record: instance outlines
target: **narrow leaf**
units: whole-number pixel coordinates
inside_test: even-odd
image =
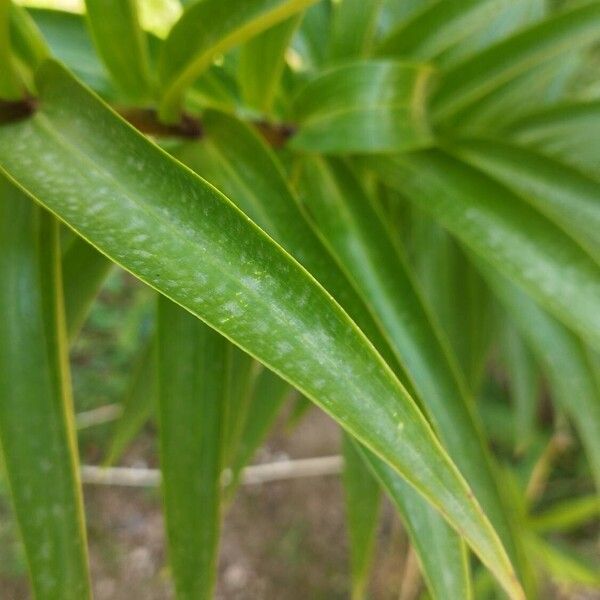
[[[460,142],[452,147],[452,151],[467,162],[482,170],[514,191],[533,206],[568,232],[583,245],[600,261],[600,183],[557,161],[516,145],[495,141],[477,141]]]
[[[11,0],[0,0],[0,100],[17,100],[23,97],[25,90],[17,70],[11,47],[10,24],[10,18]]]
[[[0,182],[0,337],[0,442],[15,512],[25,546],[33,589],[38,600],[81,600],[90,597],[82,498],[78,472],[78,460],[68,368],[61,285],[57,222],[33,203],[2,176]]]
[[[271,28],[247,42],[240,50],[238,78],[244,100],[252,108],[257,110],[261,113],[268,114],[272,108],[283,72],[285,61],[285,52],[301,18],[297,15]]]
[[[581,169],[597,180],[600,176],[600,101],[583,103],[564,104],[547,108],[526,116],[506,128],[506,134],[520,143],[532,147]]]
[[[343,163],[314,158],[306,161],[303,172],[306,189],[302,197],[327,241],[365,299],[389,333],[394,350],[414,385],[426,413],[451,456],[466,478],[516,562],[517,546],[492,473],[491,460],[472,409],[472,400],[451,356],[446,342],[437,328],[416,284],[414,275],[403,260],[375,204],[352,171]]]
[[[451,118],[455,121],[468,112],[469,106],[505,83],[538,65],[565,52],[594,43],[597,39],[600,22],[600,2],[589,2],[580,7],[560,13],[508,38],[473,56],[444,72],[440,85],[433,99],[433,110],[437,119],[447,122]]]
[[[299,150],[327,153],[366,153],[403,151],[426,146],[431,143],[431,136],[425,113],[425,104],[432,70],[428,66],[381,60],[356,62],[327,71],[308,83],[299,93],[294,101],[295,118],[299,121],[299,129],[290,142],[290,147]]]
[[[178,120],[185,91],[212,62],[219,55],[308,7],[316,0],[245,0],[242,4],[236,0],[204,0],[193,5],[187,9],[171,30],[163,46],[159,67],[163,90],[160,112],[163,119],[169,122]]]
[[[582,526],[600,515],[600,497],[596,494],[578,498],[569,499],[551,507],[543,512],[534,515],[529,518],[529,523],[533,530],[539,533],[549,532],[568,531]]]
[[[402,474],[453,523],[515,599],[523,596],[501,543],[465,482],[440,445],[415,404],[377,352],[343,310],[305,270],[211,186],[157,148],[120,119],[57,64],[49,61],[38,72],[37,83],[42,99],[39,110],[31,118],[0,126],[0,166],[38,201],[42,203],[112,259],[234,341],[316,402],[357,438]]]
[[[600,313],[597,309],[597,299],[600,293],[600,268],[586,252],[559,228],[515,194],[475,169],[437,150],[375,161],[369,163],[389,184],[402,192],[413,202],[429,213],[470,249],[520,285],[549,310],[596,346],[600,348]]]
[[[217,553],[221,519],[221,473],[223,465],[225,411],[227,406],[228,380],[229,342],[192,315],[164,297],[160,297],[158,307],[158,369],[160,452],[166,524],[169,542],[168,551],[178,599],[211,599],[216,577]]]
[[[76,337],[103,282],[106,278],[113,264],[93,247],[81,238],[76,237],[69,246],[64,254],[62,261],[63,280],[66,326],[68,339],[72,340]]]
[[[352,589],[352,600],[361,600],[365,598],[368,585],[370,572],[374,557],[375,545],[379,520],[379,513],[381,496],[379,483],[374,477],[349,436],[346,433],[343,437],[343,447],[344,465],[343,480],[345,493],[346,511],[346,520],[349,540]]]
[[[556,400],[574,423],[582,439],[597,487],[600,487],[600,391],[586,352],[581,340],[564,326],[542,310],[537,304],[503,277],[480,265],[484,275],[534,352],[545,372]]]
[[[473,597],[471,588],[469,563],[466,549],[461,540],[436,511],[422,501],[420,497],[380,459],[357,445],[356,450],[366,462],[398,510],[419,558],[428,589],[434,600],[445,600],[451,598],[459,598],[468,600]]]
[[[332,19],[331,23],[329,57],[331,61],[336,62],[363,57],[369,53],[376,30],[377,23],[383,0],[346,0],[332,4]]]
[[[137,4],[135,0],[85,0],[88,21],[97,50],[112,77],[119,87],[130,97],[137,100],[147,99],[151,93],[150,75],[147,44],[144,33],[140,26],[137,11]]]

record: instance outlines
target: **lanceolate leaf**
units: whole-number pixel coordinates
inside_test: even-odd
[[[537,209],[564,229],[589,250],[592,255],[600,260],[600,183],[557,161],[516,145],[495,141],[465,141],[453,146],[452,151],[466,161],[487,173],[514,191]]]
[[[135,99],[142,100],[147,99],[151,92],[150,73],[145,35],[140,26],[137,13],[137,5],[135,0],[86,0],[86,5],[88,20],[97,49],[114,81],[129,96]]]
[[[218,543],[221,519],[221,477],[224,455],[224,433],[229,374],[230,342],[179,306],[160,296],[158,308],[158,380],[160,451],[166,524],[169,542],[168,550],[178,600],[208,600],[212,598],[216,572]]]
[[[431,145],[431,135],[426,118],[425,105],[432,69],[427,66],[388,60],[356,62],[330,70],[308,83],[294,99],[295,117],[299,122],[299,130],[290,142],[290,148],[325,153],[374,153],[403,151]]]
[[[523,596],[499,539],[469,489],[407,393],[362,333],[316,281],[307,272],[211,186],[159,150],[110,111],[57,64],[48,61],[38,73],[37,83],[41,96],[40,108],[32,117],[0,127],[0,166],[26,190],[114,260],[222,333],[285,378],[323,408],[427,497],[458,529],[515,599]]]
[[[267,113],[271,110],[283,72],[285,61],[285,52],[300,20],[300,14],[295,16],[275,26],[250,40],[241,48],[239,60],[239,72],[238,77],[244,100],[251,107],[263,113]]]
[[[363,326],[363,330],[369,331],[378,346],[382,343],[364,307],[358,302],[346,277],[330,257],[329,251],[316,236],[312,228],[307,224],[283,178],[271,153],[249,129],[234,118],[216,113],[208,113],[204,120],[206,138],[199,143],[190,144],[178,156],[234,199],[242,208],[297,257],[319,278],[342,304]],[[390,470],[389,478],[399,477]],[[410,489],[409,485],[403,485],[400,490]],[[425,505],[422,510],[431,511]],[[418,501],[413,498],[412,504]]]
[[[350,560],[352,587],[352,600],[361,600],[365,598],[372,564],[374,556],[376,538],[379,521],[379,512],[381,496],[379,482],[375,479],[361,455],[357,450],[350,436],[345,434],[343,438],[343,445],[344,467],[343,478],[346,506],[346,519],[350,551]]]
[[[0,442],[14,507],[24,543],[35,597],[39,600],[83,600],[90,597],[87,567],[87,553],[73,416],[63,312],[57,222],[47,213],[34,205],[30,199],[1,176],[0,181],[0,272],[2,279],[0,290]]]
[[[161,103],[161,116],[168,121],[177,120],[185,91],[203,71],[207,69],[216,57],[232,47],[245,41],[308,7],[316,0],[245,0],[242,4],[237,0],[204,0],[188,8],[179,21],[175,24],[165,42],[160,60],[160,73],[163,89],[163,97]]]
[[[543,512],[532,516],[529,520],[530,525],[537,533],[564,531],[575,529],[582,526],[587,522],[597,517],[600,513],[600,497],[596,494],[587,496],[571,499],[565,501],[559,504],[555,505]]]
[[[203,124],[206,135],[205,139],[184,146],[176,153],[177,157],[224,193],[256,223],[287,250],[330,292],[373,343],[388,363],[395,368],[397,364],[387,340],[344,273],[307,221],[289,187],[273,154],[249,127],[234,118],[224,114],[210,111],[204,114]]]
[[[0,100],[15,100],[21,98],[24,94],[25,90],[20,77],[19,77],[11,47],[9,25],[10,10],[11,0],[0,0]]]
[[[472,599],[472,594],[468,558],[466,549],[460,538],[432,508],[421,501],[418,495],[382,461],[359,445],[355,445],[355,449],[370,468],[402,516],[412,543],[418,555],[427,587],[434,600],[445,600],[451,598]]]
[[[583,344],[571,331],[542,310],[526,295],[504,278],[488,269],[483,269],[483,273],[490,283],[495,293],[505,306],[511,317],[531,347],[550,382],[556,400],[574,423],[582,439],[597,487],[600,488],[600,390]]]
[[[74,339],[81,327],[92,303],[111,268],[112,264],[106,257],[83,239],[76,237],[71,243],[64,254],[62,261],[65,312],[67,335],[70,340]]]
[[[18,56],[20,61],[29,68],[32,72],[45,60],[50,56],[50,51],[44,39],[32,18],[26,9],[11,2],[10,17],[10,34],[13,50]]]
[[[593,177],[600,179],[600,101],[584,103],[563,104],[538,111],[523,118],[506,128],[505,134],[522,144],[535,148],[545,153],[558,158],[581,169]]]
[[[506,82],[517,77],[528,70],[567,51],[596,42],[600,25],[600,2],[588,2],[581,7],[561,13],[512,36],[479,53],[444,72],[442,80],[433,101],[433,110],[437,118],[447,122],[450,118],[455,120],[462,114],[467,114],[469,106]]]
[[[548,309],[596,346],[600,348],[600,313],[597,309],[597,302],[600,292],[600,267],[587,253],[558,227],[508,189],[476,170],[438,150],[370,161],[371,165],[389,184],[403,192],[409,199],[429,213],[468,247],[525,289]]]
[[[491,462],[472,410],[472,401],[451,357],[446,342],[436,327],[407,264],[403,261],[374,203],[352,171],[341,162],[326,162],[315,158],[305,162],[303,180],[307,188],[302,196],[321,231],[351,278],[388,332],[396,354],[411,379],[436,432],[467,479],[505,544],[516,558],[516,544],[493,477]]]

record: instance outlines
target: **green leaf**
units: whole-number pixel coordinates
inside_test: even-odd
[[[600,515],[600,497],[594,493],[594,495],[570,499],[564,501],[551,507],[543,512],[534,515],[529,518],[529,524],[533,530],[539,533],[563,531],[568,531],[580,527]]]
[[[472,407],[473,402],[450,354],[447,343],[437,328],[416,284],[414,275],[403,260],[375,204],[351,169],[343,163],[314,158],[306,161],[303,170],[303,182],[306,186],[302,197],[328,243],[354,283],[387,331],[399,361],[412,381],[426,413],[453,460],[461,470],[516,562],[517,546],[492,473],[491,461]]]
[[[290,141],[290,147],[297,150],[326,153],[374,153],[404,151],[430,145],[432,139],[426,116],[425,105],[432,69],[427,66],[394,61],[380,60],[355,62],[327,71],[304,86],[294,100],[294,114],[299,123],[299,130]]]
[[[84,522],[68,365],[62,298],[57,222],[0,175],[0,272],[2,279],[0,290],[0,443],[15,512],[25,546],[33,589],[38,600],[82,600],[90,597]]]
[[[511,191],[475,169],[440,151],[436,150],[391,158],[381,158],[369,164],[386,181],[431,215],[475,253],[516,282],[558,317],[596,346],[600,348],[600,313],[597,309],[597,299],[600,293],[600,269],[584,250],[559,228]]]
[[[281,168],[271,150],[248,127],[234,117],[221,113],[211,111],[204,114],[203,123],[205,137],[200,141],[186,144],[177,151],[176,157],[217,187],[254,221],[289,252],[328,290],[375,345],[386,361],[398,372],[402,373],[386,338],[349,280],[311,225],[307,221],[285,179]]]
[[[68,247],[63,256],[62,265],[66,327],[68,339],[72,340],[76,337],[103,282],[106,278],[112,266],[111,262],[83,239],[76,237]]]
[[[166,525],[169,543],[168,552],[178,599],[212,599],[216,575],[219,536],[221,521],[221,477],[224,455],[224,431],[226,420],[229,370],[230,344],[227,340],[183,309],[164,297],[159,297],[158,310],[158,370],[160,450]]]
[[[555,106],[529,114],[506,128],[505,134],[520,143],[532,147],[557,158],[582,170],[596,179],[600,178],[600,141],[600,101],[566,104]]]
[[[293,46],[301,58],[301,67],[304,69],[313,69],[317,68],[325,61],[327,53],[327,44],[322,42],[329,36],[331,21],[332,6],[330,2],[324,2],[322,1],[312,5],[304,12],[301,25],[294,40]]]
[[[11,46],[10,26],[9,28],[10,18],[11,0],[0,0],[0,100],[18,100],[23,97],[25,90],[17,70]]]
[[[597,40],[600,23],[600,2],[590,2],[581,7],[555,15],[516,34],[463,61],[454,67],[445,71],[433,100],[432,108],[437,120],[458,123],[462,116],[467,115],[471,105],[504,84],[540,64],[566,52],[592,44]]]
[[[278,413],[284,402],[292,393],[292,389],[288,383],[270,370],[262,367],[259,372],[253,380],[248,402],[248,418],[244,420],[244,425],[235,448],[235,453],[229,465],[231,478],[228,489],[228,496],[232,495],[236,488],[243,468],[248,464],[259,447],[265,439]]]
[[[343,440],[343,450],[344,462],[343,481],[345,494],[346,520],[349,540],[352,587],[352,592],[351,596],[353,600],[361,600],[365,598],[371,569],[373,563],[379,518],[381,496],[379,482],[375,479],[361,455],[356,449],[351,437],[344,433]]]
[[[446,516],[515,598],[524,597],[498,537],[464,481],[406,391],[360,330],[312,277],[219,192],[164,153],[120,119],[56,63],[49,62],[38,72],[37,83],[41,96],[40,109],[30,118],[0,126],[0,166],[23,188],[113,260],[209,324],[299,389],[402,475]]]
[[[333,3],[331,27],[329,37],[329,60],[335,62],[340,62],[351,59],[363,57],[368,55],[376,32],[377,21],[382,7],[383,0],[344,0],[340,2]]]
[[[272,108],[283,72],[285,61],[285,53],[293,34],[298,26],[300,18],[296,15],[253,38],[242,47],[240,53],[238,78],[243,97],[248,106],[264,114],[268,114]]]
[[[88,21],[97,50],[114,81],[132,99],[145,100],[151,96],[151,88],[148,51],[145,35],[140,26],[137,11],[137,4],[135,0],[85,0]]]
[[[156,340],[152,336],[145,344],[140,352],[140,356],[134,369],[122,404],[122,412],[114,427],[104,462],[107,467],[114,464],[119,460],[127,447],[155,411],[157,400],[157,383]]]
[[[600,183],[589,178],[557,161],[530,150],[518,146],[497,141],[488,141],[475,140],[461,142],[452,146],[452,152],[470,164],[480,169],[512,190],[561,227],[583,246],[600,262]]]
[[[536,414],[539,395],[539,375],[537,365],[530,350],[522,338],[512,325],[508,324],[504,329],[501,341],[501,353],[508,377],[508,386],[511,392],[514,412],[515,451],[518,455],[523,453],[534,439]]]
[[[233,47],[285,20],[306,8],[316,0],[245,0],[242,4],[237,0],[203,0],[187,9],[171,30],[164,44],[160,58],[159,69],[163,92],[159,113],[166,122],[176,121],[179,116],[185,91],[212,62],[217,57]]]
[[[50,56],[50,51],[40,31],[27,10],[22,7],[12,3],[10,11],[10,34],[14,52],[25,66],[26,64],[32,72],[45,60]]]
[[[599,565],[579,555],[562,545],[553,544],[535,536],[530,536],[528,542],[532,552],[540,562],[545,571],[549,573],[553,580],[570,584],[578,584],[596,587],[600,585],[600,574]]]
[[[600,490],[600,390],[589,361],[589,357],[580,339],[569,330],[544,311],[532,300],[503,277],[480,264],[483,274],[530,346],[543,369],[550,383],[553,396],[574,423],[582,440],[597,486]]]
[[[516,4],[503,0],[463,0],[459,2],[441,2],[433,3],[416,13],[409,19],[401,21],[379,44],[376,53],[381,56],[408,57],[417,60],[433,60],[436,65],[448,68],[480,50],[533,18],[541,16],[544,11],[544,3],[540,0],[522,0]]]
[[[86,26],[84,16],[69,12],[44,9],[29,8],[27,11],[41,32],[49,47],[51,54],[66,65],[84,82],[105,97],[113,98],[116,94],[113,84],[109,80],[105,71],[95,51],[94,46]]]
[[[401,515],[412,544],[418,555],[429,592],[434,600],[443,600],[454,598],[468,600],[473,597],[470,579],[470,571],[467,551],[461,539],[433,509],[423,501],[414,490],[387,465],[370,452],[356,445],[355,449],[362,457],[382,486]]]

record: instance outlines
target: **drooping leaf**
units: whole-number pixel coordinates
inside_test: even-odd
[[[376,30],[378,20],[383,0],[345,0],[341,2],[333,3],[331,26],[329,38],[329,60],[336,63],[367,56],[370,50]]]
[[[303,182],[306,186],[302,198],[326,240],[364,298],[385,328],[398,358],[414,385],[425,411],[449,453],[465,476],[516,562],[517,542],[499,495],[498,486],[492,473],[491,459],[488,453],[472,408],[472,400],[451,356],[447,343],[438,329],[416,283],[414,274],[410,271],[373,201],[351,169],[343,163],[314,158],[306,161],[303,170]]]
[[[234,341],[312,399],[428,498],[466,539],[515,599],[523,596],[501,543],[465,482],[440,445],[415,404],[377,352],[351,320],[306,271],[211,186],[180,165],[121,120],[58,65],[50,61],[38,71],[37,84],[42,101],[33,117],[0,126],[0,167],[23,188],[111,258]]]
[[[25,547],[35,597],[41,600],[83,600],[90,597],[85,531],[67,356],[68,351],[64,326],[57,222],[2,176],[0,180],[0,321],[0,443],[15,512]]]
[[[226,51],[292,16],[313,4],[316,0],[246,0],[242,4],[235,0],[204,0],[193,5],[187,9],[171,30],[164,44],[160,59],[159,70],[163,91],[160,110],[162,118],[167,121],[176,121],[179,115],[185,91],[203,71],[207,69],[215,58]]]
[[[460,538],[434,510],[422,501],[415,492],[382,461],[358,445],[354,447],[368,465],[400,513],[412,543],[418,555],[429,592],[434,600],[442,600],[450,598],[462,598],[469,600],[472,596],[468,558],[466,549]]]
[[[597,309],[597,299],[600,292],[600,267],[583,249],[558,227],[513,192],[480,172],[441,151],[436,150],[391,158],[380,158],[369,163],[382,178],[431,215],[475,253],[479,255],[526,290],[559,318],[596,346],[600,348],[600,313]]]
[[[361,455],[357,451],[351,438],[346,433],[343,437],[343,448],[344,464],[343,479],[345,494],[346,516],[350,553],[350,568],[352,584],[352,592],[351,596],[353,600],[361,600],[365,598],[374,556],[378,525],[381,495],[379,482],[375,479]]]
[[[112,267],[111,262],[83,239],[76,237],[67,248],[62,259],[62,267],[66,326],[68,339],[73,340],[79,331],[94,299]]]
[[[329,70],[307,84],[294,99],[294,115],[299,123],[299,129],[290,142],[290,147],[297,150],[326,153],[375,153],[404,151],[430,145],[432,140],[426,116],[425,104],[432,71],[428,66],[388,60],[359,61]]]
[[[157,353],[158,359],[158,395],[161,468],[169,558],[178,600],[197,599],[208,600],[212,598],[216,575],[221,517],[221,476],[224,458],[224,432],[226,417],[229,371],[230,343],[224,338],[185,310],[161,296],[158,303]]]
[[[600,2],[589,2],[581,6],[548,18],[476,54],[444,72],[438,89],[433,99],[433,111],[438,121],[457,123],[469,110],[470,106],[505,83],[544,62],[565,52],[586,46],[596,41],[600,24]]]
[[[474,140],[461,142],[452,146],[452,151],[466,161],[487,173],[514,191],[533,206],[568,232],[594,256],[600,261],[600,183],[587,177],[557,161],[516,145],[495,141]]]
[[[122,90],[131,98],[139,100],[146,100],[151,94],[150,72],[147,43],[139,22],[135,0],[85,0],[88,21],[97,50],[113,79]]]
[[[135,437],[157,408],[157,374],[156,351],[156,341],[152,336],[140,352],[140,356],[131,376],[129,384],[122,403],[122,412],[116,422],[112,433],[104,462],[107,467],[118,461],[129,444]]]
[[[523,336],[528,342],[550,382],[554,397],[575,425],[581,437],[597,487],[600,486],[600,390],[589,361],[589,357],[580,339],[562,324],[545,312],[530,298],[505,278],[481,265],[482,272],[503,304]]]
[[[271,28],[250,40],[241,48],[239,60],[239,71],[238,78],[245,102],[251,107],[264,114],[268,114],[272,108],[283,72],[285,61],[285,52],[300,21],[300,15],[295,16]]]

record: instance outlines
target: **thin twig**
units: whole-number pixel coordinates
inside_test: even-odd
[[[288,460],[265,464],[255,465],[244,468],[242,472],[241,483],[245,485],[254,485],[271,482],[308,477],[314,477],[336,475],[342,472],[343,465],[343,459],[340,455],[306,459]],[[120,467],[108,468],[84,464],[81,468],[81,475],[83,483],[93,485],[99,485],[133,487],[157,487],[160,483],[161,478],[159,469],[134,468]],[[225,470],[222,478],[225,485],[230,474]]]

